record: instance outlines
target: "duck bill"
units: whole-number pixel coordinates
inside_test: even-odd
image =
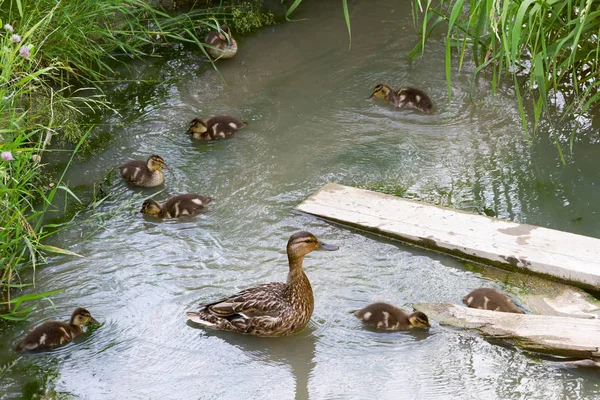
[[[369,100],[373,99],[375,94],[374,93],[370,95],[367,99]]]
[[[339,247],[334,245],[327,244],[325,243],[319,242],[319,246],[317,249],[317,250],[324,251],[335,251],[339,249]]]
[[[172,170],[168,165],[163,163],[163,167],[165,170],[172,171]]]
[[[87,322],[90,324],[95,325],[100,325],[100,322],[96,320],[92,317],[89,318],[91,319]]]

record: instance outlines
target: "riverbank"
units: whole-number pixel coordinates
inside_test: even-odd
[[[69,253],[62,249],[44,244],[44,239],[58,230],[66,228],[68,220],[59,225],[44,225],[50,213],[57,211],[53,202],[56,196],[68,196],[73,202],[82,203],[63,178],[74,156],[83,150],[87,155],[95,150],[87,138],[93,126],[89,124],[90,116],[112,109],[113,105],[103,92],[115,74],[114,66],[128,59],[160,55],[160,48],[174,42],[200,46],[206,32],[217,21],[231,24],[235,31],[244,33],[274,23],[273,14],[261,8],[260,2],[240,1],[222,8],[209,1],[203,3],[203,8],[189,9],[185,12],[171,15],[149,5],[172,7],[173,2],[146,2],[139,0],[127,0],[117,5],[111,1],[84,1],[76,3],[44,1],[26,4],[13,0],[3,5],[0,17],[3,26],[0,44],[3,48],[0,93],[0,114],[5,122],[0,131],[0,148],[2,155],[0,162],[0,197],[3,211],[0,215],[0,291],[2,295],[0,319],[11,320],[26,318],[32,301],[45,297],[49,292],[19,297],[19,289],[35,284],[35,274],[27,272],[43,265],[49,255]],[[64,169],[49,174],[46,166],[65,151],[71,152],[70,162],[62,163]],[[179,2],[180,7],[190,5]]]

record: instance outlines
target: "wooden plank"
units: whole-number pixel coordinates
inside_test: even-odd
[[[553,282],[535,275],[507,271],[493,267],[480,264],[466,263],[467,269],[484,277],[490,281],[502,282],[502,286],[496,288],[511,294],[513,300],[526,309],[529,313],[584,318],[600,318],[600,302],[582,289],[559,282]]]
[[[596,290],[600,289],[600,239],[487,217],[404,199],[371,191],[330,183],[324,186],[298,206],[297,210],[315,215],[330,220],[393,237],[415,244],[445,252],[463,258],[471,259],[509,269],[533,273],[561,281]]]
[[[468,329],[473,329],[489,337],[501,339],[509,339],[519,347],[528,350],[555,355],[600,361],[600,320],[539,315],[506,313],[467,308],[453,304],[431,303],[415,304],[414,309],[426,313],[430,319],[436,320],[442,324],[450,325]]]

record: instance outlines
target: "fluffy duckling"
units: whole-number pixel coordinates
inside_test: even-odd
[[[215,59],[224,58],[231,58],[236,54],[238,49],[236,41],[233,38],[229,27],[223,24],[218,30],[214,30],[209,32],[205,40],[207,45],[206,49],[210,56]]]
[[[392,331],[407,330],[413,328],[419,328],[428,329],[430,326],[427,316],[421,312],[415,312],[410,314],[399,308],[387,303],[379,302],[369,305],[352,313],[365,324],[376,329]]]
[[[160,185],[164,183],[164,174],[161,170],[162,168],[169,169],[163,158],[157,155],[151,155],[146,161],[138,160],[128,162],[122,165],[119,169],[121,176],[130,183],[137,186],[148,187],[152,187]]]
[[[463,298],[463,302],[470,308],[482,309],[485,310],[523,314],[524,312],[517,308],[511,300],[504,294],[494,289],[488,288],[478,288],[469,293]]]
[[[403,107],[417,109],[425,113],[428,113],[432,111],[433,105],[428,95],[420,89],[408,87],[401,88],[395,91],[388,85],[384,84],[379,84],[374,87],[372,95],[368,98],[383,98],[395,106],[401,108]]]
[[[73,312],[69,322],[51,321],[47,321],[38,326],[23,339],[16,348],[16,351],[26,350],[49,349],[68,343],[83,332],[82,326],[89,323],[99,324],[86,309],[79,307]]]
[[[225,138],[233,134],[248,125],[246,124],[248,123],[240,121],[233,117],[223,115],[225,116],[215,116],[205,120],[197,119],[192,120],[186,134],[191,134],[194,139],[205,140],[216,140]]]
[[[188,318],[192,321],[216,329],[230,331],[258,336],[272,337],[290,335],[300,331],[308,324],[314,308],[314,298],[310,283],[302,268],[304,256],[312,251],[319,250],[333,251],[339,248],[320,242],[315,236],[308,232],[297,232],[290,237],[287,246],[287,252],[289,264],[289,271],[286,283],[278,282],[267,283],[250,288],[233,295],[211,303],[201,305],[201,310],[187,313]]]
[[[149,199],[145,200],[140,211],[141,213],[151,215],[158,218],[176,218],[186,216],[194,216],[198,214],[203,210],[212,202],[212,198],[207,197],[196,194],[183,194],[171,198],[164,202],[162,206],[159,203],[153,199]]]

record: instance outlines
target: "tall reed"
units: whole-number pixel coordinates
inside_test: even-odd
[[[469,48],[476,65],[472,81],[483,71],[490,72],[494,92],[502,79],[509,77],[515,88],[524,131],[529,136],[529,128],[526,120],[524,99],[529,99],[534,118],[533,132],[537,131],[542,114],[549,115],[549,101],[560,92],[568,100],[562,117],[572,117],[584,113],[600,101],[599,59],[600,51],[600,0],[582,0],[574,2],[570,0],[523,0],[511,1],[489,0],[440,0],[434,3],[430,0],[415,0],[414,9],[422,13],[420,25],[421,40],[409,54],[413,59],[419,56],[432,32],[441,23],[447,27],[445,58],[448,90],[451,95],[451,66],[453,57],[457,57],[460,69]],[[560,157],[565,162],[562,148],[554,128],[552,131]],[[569,147],[572,152],[575,128],[570,135]],[[415,12],[415,21],[419,18]],[[521,92],[524,86],[526,93]]]

